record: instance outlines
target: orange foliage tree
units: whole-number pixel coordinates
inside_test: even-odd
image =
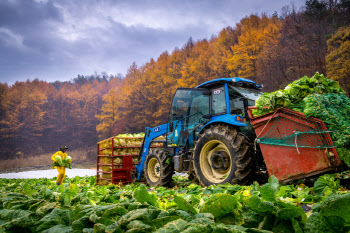
[[[1,149],[0,154],[2,158],[8,158],[14,155],[37,155],[49,151],[51,152],[57,150],[60,146],[65,145],[71,148],[76,148],[90,146],[95,144],[97,140],[96,134],[96,126],[99,121],[94,116],[99,113],[102,103],[102,96],[108,92],[110,88],[114,88],[120,84],[120,79],[111,77],[110,81],[93,78],[90,81],[86,78],[80,77],[78,82],[61,82],[49,83],[37,80],[22,82],[17,82],[10,87],[6,84],[0,84],[0,129]]]
[[[233,52],[233,56],[228,60],[228,68],[231,72],[231,75],[246,78],[250,78],[255,80],[258,75],[258,60],[264,48],[268,43],[272,43],[278,39],[279,35],[279,31],[282,24],[280,20],[276,17],[272,17],[270,18],[265,15],[261,17],[254,15],[248,17],[241,20],[240,25],[241,33],[238,38],[238,43],[231,47]]]
[[[328,51],[326,58],[327,66],[326,64],[327,71],[327,75],[331,78],[338,81],[349,95],[350,93],[350,26],[341,28],[327,41]]]

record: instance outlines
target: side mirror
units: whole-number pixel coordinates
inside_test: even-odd
[[[169,132],[173,132],[173,122],[169,122]]]

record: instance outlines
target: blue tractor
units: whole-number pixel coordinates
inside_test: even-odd
[[[253,145],[255,135],[249,123],[247,108],[255,105],[255,101],[261,94],[261,86],[250,80],[236,77],[237,78],[221,78],[206,82],[194,88],[178,88],[173,98],[170,110],[168,123],[151,128],[147,127],[144,140],[140,151],[139,162],[136,166],[135,173],[137,179],[145,178],[149,186],[167,186],[171,184],[174,171],[188,173],[190,180],[197,180],[201,185],[206,186],[216,184],[231,183],[244,184],[248,182],[256,172],[258,166],[263,164],[262,157],[254,152]],[[161,142],[154,140],[161,135],[165,136],[162,148],[151,148],[152,142]]]

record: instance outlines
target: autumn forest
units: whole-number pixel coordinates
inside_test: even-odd
[[[328,77],[338,81],[349,95],[350,88],[350,0],[311,0],[306,2],[303,10],[294,9],[293,6],[286,6],[281,11],[270,16],[264,14],[247,16],[235,25],[228,26],[209,39],[194,41],[191,37],[181,48],[176,48],[171,52],[165,51],[156,59],[152,59],[140,66],[135,63],[131,64],[125,76],[118,75],[96,74],[88,76],[80,75],[68,82],[58,82],[50,83],[36,79],[10,85],[0,82],[0,159],[6,159],[25,155],[29,156],[58,150],[59,146],[66,145],[71,148],[81,148],[95,145],[97,141],[125,132],[130,133],[143,132],[146,126],[155,126],[166,122],[173,93],[179,87],[194,87],[203,82],[217,78],[228,77],[239,77],[248,78],[263,85],[263,91],[273,91],[284,87],[288,83],[303,76],[311,76],[317,72],[322,73]]]

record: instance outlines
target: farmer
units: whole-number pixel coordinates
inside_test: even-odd
[[[54,154],[53,154],[51,158],[55,164],[55,165],[57,165],[52,168],[57,168],[59,174],[58,174],[56,182],[57,185],[61,185],[62,184],[65,177],[65,166],[59,166],[58,164],[59,160],[58,162],[55,158],[55,156],[59,155],[62,159],[62,162],[64,158],[68,156],[66,153],[66,152],[68,149],[68,147],[66,146],[62,146],[61,148],[60,146],[60,151],[58,151]]]

